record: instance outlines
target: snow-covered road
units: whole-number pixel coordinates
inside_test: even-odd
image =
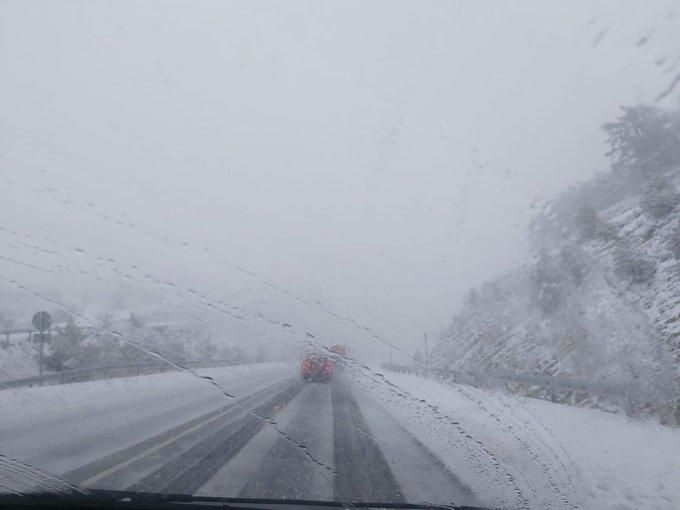
[[[48,387],[13,390],[0,393],[1,408],[8,411],[0,419],[0,452],[87,488],[269,498],[398,502],[413,501],[467,504],[478,504],[470,489],[418,440],[401,427],[375,403],[358,394],[351,381],[340,374],[331,384],[301,382],[293,365],[267,364],[201,370],[210,380],[186,373],[170,373]]]
[[[379,374],[378,370],[348,368],[330,384],[302,383],[293,365],[263,364],[207,369],[195,374],[177,372],[48,387],[0,391],[0,453],[85,487],[207,495],[292,499],[410,502],[485,506],[497,508],[646,508],[668,510],[676,508],[680,497],[676,476],[680,469],[680,431],[651,423],[642,423],[599,411],[574,408],[400,374]]]

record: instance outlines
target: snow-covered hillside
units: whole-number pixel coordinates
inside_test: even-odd
[[[564,401],[582,401],[643,414],[649,412],[663,416],[664,421],[678,420],[678,369],[680,359],[680,167],[674,158],[651,170],[641,162],[630,157],[608,173],[571,190],[546,206],[531,226],[533,254],[525,265],[470,292],[463,307],[443,336],[434,357],[439,368],[452,373],[482,374],[490,378],[517,381],[519,376],[535,376],[534,384],[513,387],[523,393]],[[659,147],[651,148],[651,157],[658,158]],[[583,389],[577,399],[573,387]],[[669,149],[674,156],[680,143]],[[555,382],[557,391],[546,391]]]

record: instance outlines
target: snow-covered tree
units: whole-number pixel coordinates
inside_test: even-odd
[[[51,345],[49,346],[48,353],[44,358],[44,365],[48,370],[59,371],[83,367],[83,362],[88,361],[88,355],[92,353],[85,347],[84,343],[85,337],[73,319],[70,319],[63,328],[57,328],[55,333],[51,339]]]
[[[676,260],[680,260],[680,228],[676,228],[671,239],[668,242],[666,246],[671,252]]]
[[[607,240],[615,238],[616,236],[613,228],[602,220],[595,209],[589,206],[583,206],[578,209],[575,215],[574,221],[582,240]]]
[[[136,329],[143,327],[144,324],[142,320],[135,312],[131,311],[130,310],[129,317],[129,321],[131,326]]]
[[[623,245],[615,248],[613,254],[614,270],[617,276],[623,280],[635,283],[643,283],[649,281],[653,276],[656,269],[653,262],[646,259],[641,252],[630,247]]]
[[[269,360],[269,354],[267,350],[262,346],[260,346],[256,349],[255,358],[255,362],[258,363],[263,363]]]
[[[645,187],[642,195],[640,199],[640,205],[644,213],[651,218],[656,219],[662,218],[674,210],[680,201],[680,195],[672,184],[668,180],[660,178],[654,178]]]
[[[98,314],[97,319],[99,323],[99,327],[105,330],[110,330],[113,326],[113,317],[111,313],[105,311]]]
[[[543,252],[530,274],[530,280],[532,287],[532,293],[533,301],[543,313],[549,314],[557,310],[563,301],[563,294],[564,276],[559,270],[556,260]]]
[[[212,336],[208,335],[200,339],[196,344],[196,355],[199,361],[212,361],[217,353],[217,348],[213,341]]]
[[[607,155],[612,156],[612,165],[615,170],[624,167],[634,167],[646,173],[663,170],[674,164],[680,163],[680,115],[676,112],[665,111],[651,106],[642,105],[631,107],[622,107],[623,113],[615,122],[606,123],[602,126],[607,135],[607,140],[611,148]]]

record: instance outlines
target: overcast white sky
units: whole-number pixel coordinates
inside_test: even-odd
[[[316,303],[359,322],[408,351],[425,331],[435,336],[448,322],[467,289],[523,261],[525,224],[539,204],[574,183],[607,168],[599,125],[617,115],[618,105],[654,101],[680,71],[680,16],[672,1],[550,1],[342,2],[76,1],[42,2],[1,0],[0,7],[0,169],[4,194],[0,206],[0,236],[4,243],[0,272],[42,293],[56,288],[72,303],[85,296],[96,305],[99,288],[140,288],[161,304],[188,304],[195,292],[236,307],[252,329],[258,312],[315,333],[325,340],[348,342],[360,350],[380,344],[322,311]],[[658,104],[677,105],[677,91]],[[288,291],[312,304],[295,301],[280,291]],[[258,279],[234,269],[236,265],[258,274]]]

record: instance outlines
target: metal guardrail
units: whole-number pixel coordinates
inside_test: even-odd
[[[17,334],[22,333],[26,334],[28,333],[37,332],[37,330],[29,328],[17,328],[13,329],[8,329],[0,330],[0,336],[3,336]]]
[[[519,383],[561,390],[579,391],[605,394],[610,395],[630,395],[630,389],[616,384],[600,382],[586,381],[568,378],[537,374],[493,372],[489,373],[476,371],[447,371],[435,368],[429,370],[430,374],[438,378],[451,380],[455,382],[478,384],[483,381],[490,381],[506,383]],[[411,365],[404,365],[382,364],[382,368],[395,372],[416,375],[426,375],[428,371],[423,367]]]
[[[54,385],[133,376],[165,372],[178,370],[175,366],[168,363],[157,362],[146,363],[122,364],[112,364],[101,366],[61,371],[48,374],[6,381],[0,381],[0,390],[23,387]],[[197,362],[182,363],[181,367],[192,368],[206,368],[232,365],[233,363],[224,360],[207,363]]]
[[[21,334],[28,335],[28,341],[33,341],[34,338],[39,338],[40,332],[33,328],[16,328],[12,329],[8,329],[0,330],[0,347],[6,348],[10,346],[10,337],[14,335]],[[87,334],[91,334],[101,330],[102,329],[94,326],[77,326],[78,330],[82,333]],[[58,326],[54,326],[45,332],[48,337],[58,328]]]
[[[554,402],[571,403],[575,401],[598,407],[599,403],[607,402],[618,407],[627,415],[640,415],[640,409],[645,409],[660,416],[665,422],[680,424],[680,400],[669,392],[664,396],[663,392],[651,392],[638,386],[589,381],[538,374],[512,373],[484,373],[476,371],[447,371],[440,369],[427,369],[421,366],[408,365],[382,364],[382,368],[389,371],[427,377],[432,377],[444,382],[463,384],[483,388],[503,388],[510,392]]]
[[[40,332],[34,328],[15,328],[13,329],[6,329],[0,330],[0,338],[3,337],[7,338],[11,335],[20,334],[39,334]],[[105,331],[101,328],[96,326],[77,326],[77,329],[81,332],[86,334],[99,331]],[[58,329],[61,325],[57,324],[50,327],[48,331],[53,332]]]

